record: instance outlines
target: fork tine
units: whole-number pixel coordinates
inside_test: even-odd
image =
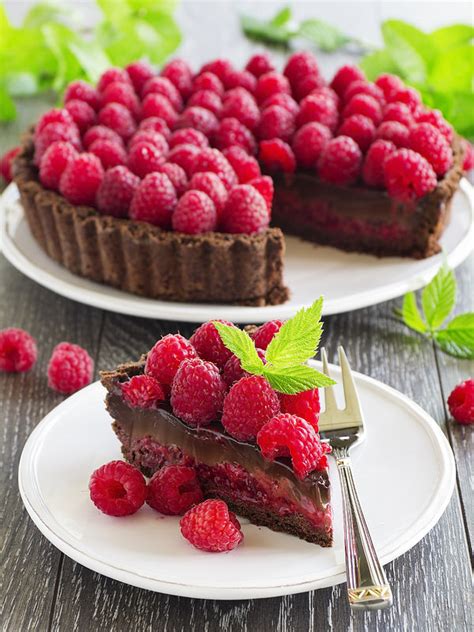
[[[337,405],[335,397],[335,392],[333,386],[329,386],[324,388],[325,398],[325,411],[337,410]],[[321,350],[321,355],[323,367],[323,372],[330,378],[330,374],[327,356],[324,346]]]
[[[345,402],[345,410],[358,419],[362,419],[362,413],[358,396],[352,374],[348,360],[343,347],[339,346],[338,348],[339,362],[341,369]]]

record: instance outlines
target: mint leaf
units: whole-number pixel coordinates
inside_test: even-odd
[[[443,52],[451,48],[470,43],[474,37],[474,29],[472,26],[459,24],[449,26],[440,28],[434,31],[430,35],[430,39],[439,51]]]
[[[390,32],[402,40],[412,48],[424,61],[428,69],[437,54],[437,50],[429,35],[426,33],[405,21],[391,19],[384,22],[382,26],[382,30],[384,34]]]
[[[313,368],[306,365],[297,365],[289,367],[278,367],[266,364],[264,367],[263,374],[273,388],[279,392],[286,394],[294,394],[315,388],[329,386],[336,383],[331,378]]]
[[[364,72],[369,80],[374,81],[381,73],[396,73],[398,70],[397,66],[393,60],[389,51],[385,49],[373,52],[367,55],[360,61],[359,65]]]
[[[292,17],[292,13],[290,7],[285,7],[276,14],[270,22],[271,26],[280,27],[286,25],[290,21]]]
[[[16,117],[16,110],[15,105],[8,93],[4,87],[0,85],[0,122],[8,122],[14,120]]]
[[[309,19],[302,22],[299,28],[298,35],[312,41],[323,51],[328,52],[332,52],[347,44],[351,39],[343,33],[337,28],[321,20],[313,19]]]
[[[256,350],[255,344],[246,331],[244,331],[237,327],[232,327],[214,320],[214,324],[225,346],[235,354],[239,358],[242,368],[248,372],[257,375],[262,375],[263,371],[264,365]]]
[[[32,28],[40,27],[47,23],[55,22],[59,22],[67,25],[71,25],[80,21],[80,12],[69,6],[68,7],[62,6],[57,2],[41,2],[31,7],[24,19],[22,25],[23,27]]]
[[[437,329],[445,320],[449,315],[454,307],[456,299],[456,280],[453,272],[444,262],[438,272],[429,284],[422,290],[422,306],[426,322],[431,330]]]
[[[266,21],[254,18],[250,16],[242,15],[240,19],[243,32],[250,38],[272,44],[287,45],[293,36],[294,34],[294,30],[289,28],[286,24],[280,25],[271,23],[273,21]]]
[[[111,65],[111,61],[106,54],[96,42],[92,41],[86,41],[79,38],[75,38],[69,42],[68,47],[69,51],[74,55],[89,80],[94,83],[98,81],[102,73]]]
[[[419,311],[416,301],[416,297],[414,292],[409,292],[404,297],[401,314],[404,324],[415,331],[421,333],[425,333],[427,330],[426,324],[423,319]]]
[[[429,86],[433,89],[442,92],[470,92],[472,88],[474,57],[474,46],[467,44],[451,49],[443,53],[438,56],[428,77]]]
[[[382,25],[382,33],[384,41],[393,61],[398,69],[400,74],[408,81],[417,83],[421,83],[425,81],[427,73],[427,66],[426,61],[410,41],[406,38],[406,34],[400,29],[397,21],[387,20]]]
[[[474,313],[470,312],[454,317],[444,329],[438,330],[434,335],[436,341],[443,350],[453,356],[464,359],[474,359]]]

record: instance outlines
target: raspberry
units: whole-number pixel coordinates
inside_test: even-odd
[[[221,500],[209,499],[190,509],[180,520],[180,527],[183,537],[191,543],[195,548],[210,552],[218,552],[229,551],[237,547],[244,537],[239,522],[234,513],[229,510],[225,502]]]
[[[96,155],[100,160],[105,170],[115,166],[122,165],[127,162],[127,155],[125,149],[120,145],[112,141],[106,140],[97,140],[89,146],[90,153]]]
[[[169,153],[167,157],[167,162],[178,164],[185,172],[188,178],[190,177],[193,172],[195,164],[197,163],[201,151],[197,146],[189,144],[176,145]]]
[[[323,470],[327,465],[327,459],[325,455],[331,448],[321,443],[319,437],[311,425],[302,418],[291,414],[278,414],[265,424],[258,433],[257,442],[264,457],[272,461],[279,457],[291,457],[293,469],[298,478],[303,479],[311,472],[315,470]]]
[[[332,98],[323,94],[310,94],[301,101],[300,106],[300,111],[296,119],[296,123],[298,128],[309,122],[317,122],[324,125],[334,132],[338,123],[338,113],[337,106]]]
[[[377,125],[382,121],[382,110],[378,101],[369,95],[365,94],[355,94],[343,109],[343,119],[355,114],[361,114],[369,118]]]
[[[272,62],[268,54],[264,53],[257,53],[250,58],[246,64],[245,69],[252,74],[258,79],[262,75],[275,70]]]
[[[38,121],[35,127],[35,138],[37,138],[41,131],[49,125],[53,123],[58,123],[62,124],[66,126],[72,126],[74,122],[72,117],[70,113],[64,108],[53,108],[41,116]]]
[[[94,363],[87,351],[78,345],[66,342],[62,342],[55,346],[48,364],[47,372],[48,376],[48,385],[55,390],[61,393],[68,394],[72,393],[88,385],[92,380],[94,368]]]
[[[324,87],[326,87],[326,83],[322,76],[318,74],[319,75],[310,75],[298,81],[293,87],[293,96],[297,101],[301,101],[305,97],[311,94],[317,93],[317,91]]]
[[[295,130],[295,117],[289,111],[278,105],[272,105],[262,111],[260,122],[257,129],[257,136],[261,139],[270,139],[279,138],[285,141],[289,141],[293,135]]]
[[[404,87],[403,81],[397,76],[390,74],[386,73],[381,75],[376,79],[375,84],[383,91],[385,99],[388,101],[392,101],[392,97],[396,92]]]
[[[235,118],[246,127],[251,130],[255,128],[260,118],[260,112],[257,104],[254,98],[248,91],[243,88],[236,88],[226,93],[224,100],[222,111],[222,117],[226,118],[230,117]]]
[[[182,419],[190,425],[195,426],[207,425],[217,419],[223,404],[226,388],[225,384],[216,365],[198,358],[184,360],[180,365],[172,382],[171,397],[171,404],[173,412],[176,416]]]
[[[114,67],[111,67],[104,72],[101,76],[98,83],[97,88],[99,92],[103,92],[110,83],[119,82],[131,85],[131,81],[126,71],[122,69]]]
[[[167,154],[169,150],[168,143],[165,138],[161,133],[151,130],[152,129],[144,130],[143,129],[136,132],[132,137],[129,142],[129,150],[136,144],[140,142],[146,142],[151,144],[159,150],[163,154]]]
[[[60,179],[62,174],[73,158],[77,157],[77,151],[69,142],[57,141],[49,146],[43,155],[40,162],[39,175],[40,181],[44,186],[53,190],[58,190]]]
[[[291,95],[291,88],[288,79],[283,75],[275,71],[271,71],[260,76],[257,81],[257,85],[255,91],[255,97],[258,103],[262,103],[272,95],[278,93],[286,93]]]
[[[95,470],[91,476],[89,484],[90,497],[95,506],[105,514],[119,517],[134,514],[145,502],[147,491],[146,483],[142,474],[130,464],[116,460],[108,463]]]
[[[257,82],[256,78],[249,72],[245,70],[241,71],[235,70],[228,74],[225,80],[225,89],[230,90],[237,88],[243,88],[249,92],[253,94],[256,88]]]
[[[464,153],[463,170],[467,172],[474,168],[474,149],[471,143],[466,139],[462,137],[461,142]]]
[[[231,165],[237,176],[239,183],[242,184],[246,183],[250,180],[257,178],[261,175],[259,164],[256,159],[248,154],[245,150],[238,146],[230,146],[223,151],[223,153]]]
[[[145,373],[151,376],[157,380],[162,384],[171,385],[182,360],[196,358],[197,354],[191,343],[185,338],[179,334],[168,334],[157,341],[147,355],[145,369]]]
[[[403,202],[410,202],[425,195],[436,188],[437,182],[436,175],[433,169],[427,160],[419,154],[410,149],[403,148],[397,150],[388,157],[384,163],[384,172],[385,184],[389,195]]]
[[[96,111],[98,111],[100,104],[99,95],[97,91],[94,87],[82,80],[78,80],[70,83],[65,90],[64,99],[64,103],[67,103],[72,100],[78,100],[86,103]]]
[[[155,116],[145,118],[140,122],[138,130],[150,130],[155,131],[163,135],[163,137],[167,140],[171,137],[171,132],[168,125],[165,120],[159,117],[153,117]]]
[[[343,65],[336,73],[331,81],[330,86],[341,98],[351,83],[357,80],[364,80],[365,78],[363,72],[355,66],[351,65]]]
[[[141,95],[143,87],[150,78],[154,76],[154,72],[152,67],[145,61],[137,61],[127,65],[125,69],[130,79],[137,94]]]
[[[297,102],[289,95],[285,93],[276,93],[264,101],[261,105],[262,111],[269,107],[273,105],[277,105],[283,108],[289,112],[290,112],[295,118],[299,111],[299,106]]]
[[[200,148],[204,148],[209,146],[209,142],[206,136],[201,132],[195,129],[191,128],[183,128],[172,132],[169,143],[170,148],[174,148],[178,145],[187,144],[194,145]]]
[[[322,180],[336,184],[343,185],[351,184],[355,182],[359,175],[362,163],[362,153],[356,142],[351,138],[347,136],[339,136],[330,140],[324,149],[318,162],[319,175]]]
[[[170,101],[166,97],[161,94],[151,93],[145,97],[142,103],[142,120],[151,117],[155,117],[162,118],[169,127],[173,127],[177,120],[178,116]]]
[[[124,106],[118,103],[109,103],[101,109],[98,115],[98,119],[100,124],[110,128],[118,134],[123,139],[128,140],[133,135],[136,130],[136,123],[130,111]]]
[[[69,142],[75,149],[80,150],[81,146],[80,138],[77,128],[74,124],[68,125],[61,123],[51,123],[42,129],[35,139],[35,149],[34,160],[35,164],[39,165],[42,157],[49,146],[55,142],[60,141]]]
[[[193,172],[201,172],[210,171],[216,173],[223,182],[227,190],[229,190],[239,182],[235,173],[230,164],[223,154],[217,149],[206,148],[206,149],[201,150],[193,167]]]
[[[82,153],[75,157],[71,160],[61,176],[60,180],[59,189],[62,195],[70,202],[77,205],[94,205],[95,197],[104,175],[104,170],[99,158],[93,154],[89,153]]]
[[[180,93],[175,86],[170,80],[163,76],[159,77],[154,76],[148,80],[144,86],[141,95],[143,100],[148,94],[160,94],[168,99],[168,100],[176,111],[181,111],[183,107],[183,100]]]
[[[283,72],[292,86],[299,82],[307,76],[313,74],[319,74],[319,70],[316,58],[313,53],[306,51],[300,51],[295,53],[294,53],[289,57]]]
[[[259,147],[259,160],[266,170],[272,172],[277,171],[281,171],[289,173],[294,172],[296,168],[296,162],[295,157],[291,148],[289,145],[280,139],[273,139],[261,141]]]
[[[188,64],[181,59],[175,58],[164,66],[161,72],[161,76],[168,78],[176,87],[184,99],[188,98],[192,90],[192,72]]]
[[[244,441],[253,441],[261,428],[280,411],[279,398],[266,379],[261,376],[252,375],[241,379],[233,385],[224,400],[222,423],[229,434],[239,440]]]
[[[119,103],[128,109],[137,120],[140,113],[140,103],[136,94],[132,86],[121,82],[113,82],[108,84],[101,96],[101,108],[110,103]]]
[[[142,374],[133,376],[130,380],[121,384],[121,389],[124,399],[128,405],[134,408],[151,408],[165,399],[165,394],[163,389],[159,382],[151,376]]]
[[[297,416],[305,420],[317,433],[318,429],[320,406],[319,393],[317,388],[291,395],[287,394],[280,394],[280,403],[282,413],[286,413]]]
[[[388,104],[385,108],[383,114],[383,122],[390,121],[395,121],[401,123],[409,128],[413,123],[413,116],[409,108],[403,103],[394,102]]]
[[[376,140],[370,147],[365,157],[365,158],[362,170],[362,176],[363,180],[367,185],[380,188],[383,188],[385,184],[384,173],[384,169],[383,167],[385,159],[389,156],[396,150],[396,146],[392,142],[384,140]]]
[[[411,128],[409,132],[409,147],[427,159],[438,176],[443,176],[453,164],[453,156],[451,148],[443,134],[434,126],[429,123],[418,123]]]
[[[393,93],[390,99],[390,102],[400,102],[406,104],[413,113],[415,113],[421,104],[421,98],[419,93],[414,88],[404,87]]]
[[[457,422],[466,425],[474,423],[474,379],[470,378],[455,387],[449,396],[447,401],[450,413]]]
[[[212,201],[215,207],[215,210],[217,217],[222,213],[228,197],[228,193],[223,183],[215,173],[211,172],[200,172],[194,174],[191,179],[187,188],[191,190],[203,191]]]
[[[130,170],[141,178],[143,178],[148,174],[157,171],[159,168],[165,161],[163,154],[156,146],[148,142],[137,142],[132,145],[129,152],[127,164]]]
[[[385,99],[384,94],[381,88],[376,85],[365,80],[357,80],[350,83],[343,95],[344,100],[347,104],[356,94],[365,94],[370,96],[374,98],[381,106],[385,106]]]
[[[331,88],[327,86],[322,86],[310,92],[313,95],[324,95],[332,100],[338,109],[339,110],[340,105],[341,101],[339,97],[335,91]]]
[[[205,360],[212,362],[222,369],[232,353],[223,343],[213,321],[210,321],[203,324],[195,330],[190,339],[191,344],[192,344],[200,357]],[[230,322],[223,320],[216,321],[230,326],[234,326]]]
[[[232,190],[227,201],[221,220],[223,232],[251,234],[261,232],[268,228],[269,222],[269,215],[267,205],[265,200],[256,188],[248,184],[236,185]]]
[[[238,146],[243,148],[247,153],[254,154],[257,148],[256,142],[252,132],[235,118],[223,118],[220,122],[217,130],[214,135],[214,143],[217,148],[221,150],[233,146]]]
[[[329,128],[317,122],[310,122],[302,126],[296,133],[293,139],[292,148],[299,166],[304,168],[311,169],[316,167],[319,158],[324,148],[332,136]]]
[[[444,118],[442,114],[439,110],[435,109],[433,110],[421,110],[416,113],[416,121],[420,123],[425,122],[430,123],[440,131],[446,139],[449,144],[451,144],[453,140],[454,133],[453,128]]]
[[[188,181],[186,173],[182,167],[175,163],[167,162],[159,167],[158,172],[162,173],[167,175],[176,191],[178,197],[182,195],[187,188]]]
[[[236,355],[232,355],[226,363],[222,372],[223,378],[229,388],[236,382],[240,380],[241,378],[249,376],[250,374],[243,370],[241,366],[240,360]],[[265,362],[265,352],[261,349],[257,349],[258,356]]]
[[[117,217],[127,217],[131,202],[134,194],[140,182],[140,178],[131,172],[127,167],[120,165],[107,170],[97,193],[96,200],[98,209],[101,213]]]
[[[278,320],[273,320],[265,323],[256,329],[251,336],[255,344],[255,346],[261,349],[266,350],[268,346],[274,337],[279,331],[282,326],[284,321]]]
[[[377,130],[375,135],[377,139],[381,139],[389,141],[396,145],[398,147],[407,147],[409,143],[410,130],[404,125],[396,121],[388,121],[381,123]]]
[[[20,147],[14,147],[3,154],[0,158],[0,176],[4,178],[7,183],[11,182],[12,178],[12,166],[14,158],[18,155],[21,149]]]
[[[147,495],[147,504],[154,509],[159,512],[166,515],[182,515],[193,506],[201,502],[203,498],[202,491],[197,478],[195,468],[181,465],[168,465],[163,467],[155,473],[148,484]]]
[[[81,134],[82,134],[95,123],[96,115],[94,109],[84,101],[70,99],[65,105],[65,108],[70,114]]]
[[[214,133],[218,126],[218,120],[214,114],[210,110],[197,106],[192,106],[185,109],[176,122],[176,128],[186,128],[190,127],[198,130],[208,137]]]
[[[222,100],[220,96],[213,91],[205,90],[201,90],[193,93],[187,103],[187,107],[196,106],[201,107],[208,110],[217,116],[220,116],[222,109]]]
[[[175,231],[187,234],[199,234],[215,230],[217,218],[216,208],[210,197],[203,192],[198,190],[188,190],[179,200],[172,217],[172,226]]]
[[[30,370],[36,362],[37,358],[37,348],[35,340],[29,333],[22,329],[18,328],[8,328],[0,331],[0,372],[25,372]]]
[[[83,137],[82,141],[85,149],[87,149],[97,140],[107,140],[116,143],[123,147],[123,140],[116,132],[109,128],[102,125],[97,125],[88,129]]]
[[[362,152],[366,151],[373,141],[375,136],[375,126],[372,120],[360,114],[355,114],[345,119],[340,127],[338,131],[338,135],[343,135],[353,138],[359,146]]]
[[[273,198],[274,196],[274,187],[272,178],[268,176],[260,176],[247,182],[247,184],[252,186],[261,194],[264,199],[266,203],[269,214],[271,214]]]
[[[194,80],[192,89],[193,93],[202,90],[209,90],[214,92],[221,97],[223,97],[225,91],[224,86],[219,78],[214,73],[210,72],[203,72],[197,76]]]
[[[177,199],[176,192],[169,178],[163,173],[154,172],[145,176],[137,188],[133,197],[130,208],[129,215],[132,219],[149,222],[164,229],[169,229],[171,225],[171,217],[177,203]]]
[[[225,88],[227,78],[234,70],[231,62],[225,59],[221,59],[217,59],[209,62],[202,66],[199,74],[206,72],[210,72],[216,75],[223,83]]]

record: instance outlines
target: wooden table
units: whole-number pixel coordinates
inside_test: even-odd
[[[189,336],[194,326],[188,324],[138,319],[109,313],[72,302],[42,288],[20,274],[0,254],[0,328],[19,325],[34,334],[40,350],[38,365],[27,375],[0,375],[0,443],[2,502],[1,526],[3,559],[0,615],[3,630],[10,632],[58,630],[173,631],[320,631],[324,630],[463,631],[471,628],[470,598],[473,509],[469,478],[472,473],[472,429],[459,426],[450,421],[445,402],[453,386],[473,373],[473,365],[441,354],[430,342],[408,332],[391,314],[400,301],[392,301],[370,308],[326,318],[324,343],[334,361],[337,345],[343,342],[355,368],[402,391],[423,407],[443,427],[455,454],[458,470],[457,485],[450,504],[436,527],[413,549],[387,566],[387,574],[394,591],[394,605],[389,611],[351,615],[343,585],[314,592],[279,598],[235,602],[203,601],[168,596],[133,588],[99,575],[66,558],[41,535],[26,514],[17,489],[17,470],[21,451],[28,435],[45,414],[64,399],[47,387],[46,365],[53,346],[62,339],[78,343],[89,350],[98,368],[110,368],[149,349],[160,335],[179,330]],[[187,5],[180,18],[187,35],[183,53],[196,64],[228,50],[241,63],[255,46],[241,38],[230,5],[209,4],[204,11],[201,5]],[[21,104],[19,123],[1,131],[1,151],[14,144],[19,130],[48,106],[42,101]],[[457,310],[472,310],[473,258],[456,270],[459,287]],[[321,58],[330,70],[341,62],[341,55]]]

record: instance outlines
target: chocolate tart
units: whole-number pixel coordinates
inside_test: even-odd
[[[273,530],[288,533],[325,547],[332,545],[332,525],[330,501],[330,488],[327,470],[313,472],[302,480],[296,477],[287,458],[271,462],[265,459],[256,445],[239,441],[226,434],[218,422],[204,428],[192,428],[173,415],[167,404],[160,408],[144,409],[132,408],[123,400],[120,384],[135,375],[143,373],[145,362],[143,357],[139,362],[121,365],[115,370],[100,373],[102,382],[107,391],[106,407],[113,419],[112,427],[121,443],[123,456],[147,476],[151,476],[157,469],[167,464],[185,464],[194,466],[205,497],[222,499],[237,513],[257,525],[266,526]]]

